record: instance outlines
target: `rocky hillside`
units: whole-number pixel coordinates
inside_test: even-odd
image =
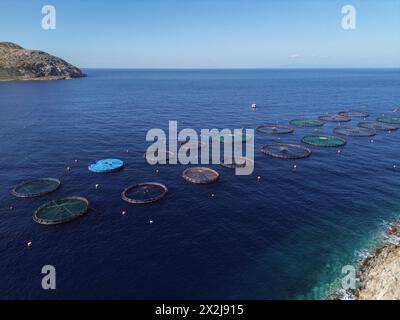
[[[81,70],[76,67],[57,57],[51,55],[42,51],[32,50],[25,49],[13,43],[5,42],[0,42],[0,80],[63,80],[82,77],[86,76]]]

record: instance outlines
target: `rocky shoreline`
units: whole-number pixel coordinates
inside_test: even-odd
[[[16,44],[8,42],[0,42],[0,81],[31,80],[67,80],[87,76],[80,69],[59,58],[42,51],[25,49]]]
[[[387,244],[375,250],[372,255],[364,259],[361,264],[359,271],[359,278],[360,280],[359,287],[354,297],[359,300],[400,300],[400,244]],[[391,226],[387,231],[387,236],[392,237],[400,237],[400,225]]]

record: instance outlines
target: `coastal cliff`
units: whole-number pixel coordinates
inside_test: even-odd
[[[20,46],[16,44],[8,42],[0,42],[0,81],[17,80],[65,80],[82,77],[86,76],[80,69],[59,58],[42,51],[24,49]]]
[[[356,296],[357,299],[362,300],[400,300],[400,246],[395,244],[389,244],[378,249],[369,257],[362,262],[360,270],[360,286]],[[389,228],[388,234],[392,236],[400,236],[400,226]]]

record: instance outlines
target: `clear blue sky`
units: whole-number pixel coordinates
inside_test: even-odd
[[[99,0],[95,1],[63,0],[0,0],[0,41],[12,41],[28,48],[40,49],[59,56],[80,67],[185,68],[263,68],[292,66],[315,67],[400,67],[400,0],[181,0],[137,0],[113,1]],[[44,32],[41,27],[41,7],[47,4],[53,4],[57,10],[57,30]],[[353,4],[357,10],[357,30],[346,31],[341,28],[342,5]]]

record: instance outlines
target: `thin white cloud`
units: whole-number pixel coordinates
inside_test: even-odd
[[[293,54],[288,57],[291,59],[297,59],[303,57],[299,54]]]

